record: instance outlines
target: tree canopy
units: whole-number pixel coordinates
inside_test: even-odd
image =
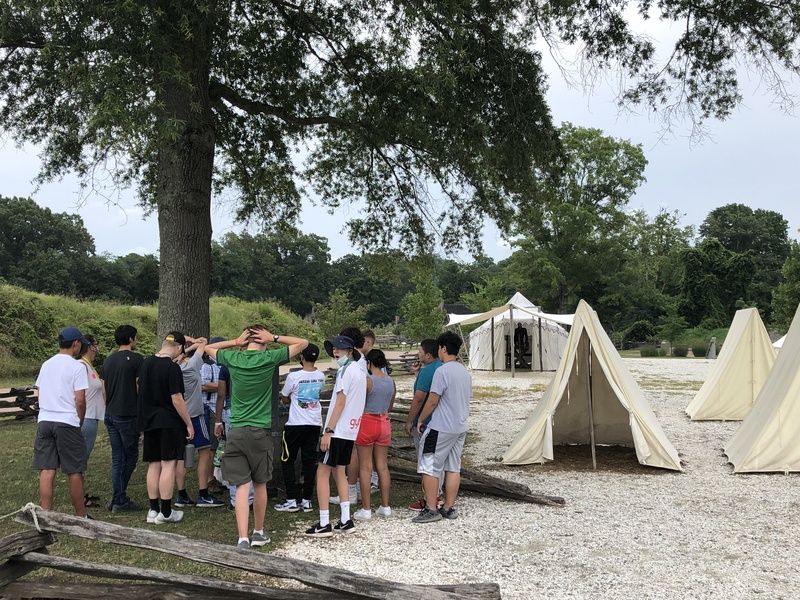
[[[90,182],[96,169],[109,169],[119,185],[137,185],[142,197],[158,211],[160,238],[159,332],[175,327],[207,334],[211,263],[211,190],[235,189],[239,216],[277,227],[294,221],[305,198],[332,208],[355,203],[362,209],[348,226],[353,239],[376,250],[396,243],[410,250],[430,246],[432,239],[449,247],[464,242],[477,250],[482,219],[491,218],[507,231],[519,209],[538,205],[540,186],[560,171],[561,145],[545,99],[546,79],[534,42],[581,44],[585,58],[597,68],[618,67],[630,80],[623,98],[669,114],[684,110],[697,120],[728,116],[740,100],[736,66],[741,59],[753,60],[781,93],[782,68],[796,73],[800,9],[795,2],[686,2],[678,0],[547,2],[397,1],[325,2],[198,0],[158,0],[151,2],[64,0],[0,0],[0,127],[18,141],[43,147],[43,181],[74,171]],[[625,15],[631,10],[684,26],[666,64],[657,62],[654,41],[637,34]]]

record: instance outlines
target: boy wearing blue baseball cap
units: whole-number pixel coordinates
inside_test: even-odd
[[[53,510],[55,474],[59,468],[67,475],[70,497],[77,516],[85,517],[86,513],[84,498],[83,474],[86,466],[86,448],[81,429],[86,410],[86,391],[88,387],[87,370],[78,359],[82,344],[89,345],[88,341],[76,327],[66,327],[58,335],[59,352],[43,363],[35,384],[39,390],[39,411],[33,458],[33,468],[39,471],[39,505],[48,510]]]

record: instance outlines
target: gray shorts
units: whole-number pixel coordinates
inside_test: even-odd
[[[270,429],[244,426],[229,429],[226,436],[226,443],[221,465],[223,478],[233,486],[237,486],[252,482],[256,484],[266,484],[271,478],[274,454],[272,437]]]
[[[443,472],[450,472],[459,473],[461,468],[461,457],[467,432],[457,433],[447,433],[428,428],[423,432],[419,442],[418,457],[418,473],[440,478]]]
[[[36,435],[34,444],[33,469],[40,470],[55,470],[59,468],[66,474],[84,473],[86,469],[86,463],[87,457],[85,440],[79,427],[58,422],[40,421],[37,425]]]

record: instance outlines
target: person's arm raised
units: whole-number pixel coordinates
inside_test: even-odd
[[[233,340],[226,340],[205,346],[205,351],[212,359],[216,360],[218,350],[239,347],[250,341],[251,335],[249,330],[245,329],[239,337]]]
[[[252,339],[262,344],[273,343],[279,343],[288,346],[289,358],[292,358],[297,355],[308,346],[309,342],[307,339],[284,335],[275,336],[269,331],[265,329],[253,330],[253,335]]]

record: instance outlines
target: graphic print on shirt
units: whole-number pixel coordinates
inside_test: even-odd
[[[314,380],[309,381],[302,381],[298,382],[297,393],[297,402],[300,408],[307,410],[316,410],[320,408],[319,400],[324,381]]]

